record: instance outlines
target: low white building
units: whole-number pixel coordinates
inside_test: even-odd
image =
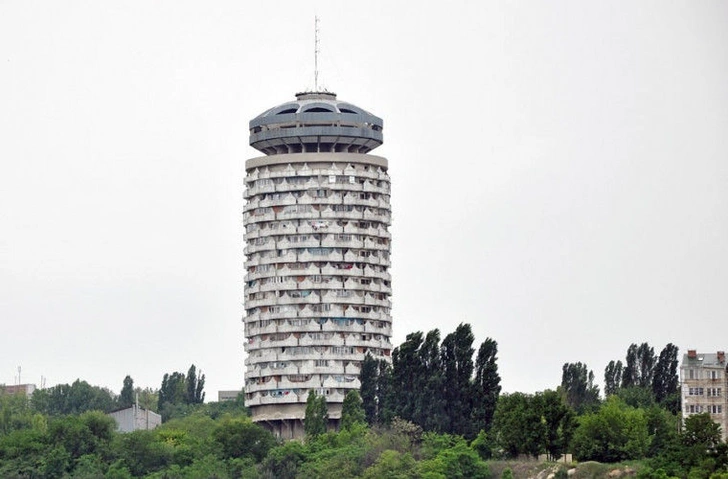
[[[111,412],[108,415],[114,418],[117,423],[117,431],[122,432],[131,432],[137,430],[150,430],[155,428],[161,424],[162,420],[161,415],[149,410],[134,405],[130,407]]]
[[[241,390],[219,390],[218,393],[218,402],[231,401],[235,401],[242,392]]]

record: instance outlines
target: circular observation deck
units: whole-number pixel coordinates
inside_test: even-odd
[[[313,152],[367,153],[383,143],[383,120],[357,106],[336,99],[336,94],[327,92],[307,92],[296,94],[296,101],[288,102],[270,109],[259,115],[249,122],[250,133],[249,144],[266,155]]]

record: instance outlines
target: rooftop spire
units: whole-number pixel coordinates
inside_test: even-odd
[[[318,57],[320,52],[319,31],[319,20],[318,16],[315,16],[315,37],[314,60],[314,91],[317,92],[319,91],[318,86]]]

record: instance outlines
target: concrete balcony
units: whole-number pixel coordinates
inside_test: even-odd
[[[246,223],[257,223],[262,222],[273,221],[276,219],[273,211],[258,215],[251,215],[247,218],[243,218]]]
[[[331,219],[335,220],[340,219],[359,220],[363,218],[363,213],[359,211],[354,210],[350,211],[335,211],[327,208],[320,211],[322,219]]]
[[[311,179],[301,183],[290,183],[284,182],[280,184],[275,186],[275,192],[303,191],[317,187],[318,185],[317,181]]]
[[[316,254],[312,254],[308,248],[302,252],[298,254],[298,262],[326,262],[339,261],[344,257],[339,249],[332,248],[328,251],[317,251]]]
[[[334,235],[333,239],[330,234],[329,237],[322,241],[322,246],[328,246],[340,248],[362,248],[364,244],[362,240],[352,238],[350,239],[339,239]]]
[[[248,323],[245,328],[245,336],[248,338],[252,338],[264,334],[269,334],[277,332],[277,326],[275,323],[271,323],[264,327],[259,326],[255,327]]]
[[[378,299],[368,295],[363,299],[365,299],[364,304],[368,305],[384,307],[389,308],[391,308],[391,301],[386,299]]]
[[[288,250],[287,253],[277,256],[273,255],[261,258],[260,257],[259,264],[265,264],[288,263],[292,263],[297,261],[297,256],[293,250]],[[252,261],[257,258],[252,258],[248,261]],[[245,266],[249,266],[247,262]]]
[[[372,198],[361,198],[361,193],[351,193],[344,196],[343,200],[343,204],[348,205],[353,205],[371,207],[375,207],[379,205],[378,201]]]
[[[348,333],[349,332],[356,332],[360,333],[365,331],[365,326],[354,321],[346,325],[345,325],[340,322],[330,321],[323,324],[322,327],[322,331],[329,332],[337,334],[343,331]],[[343,339],[340,339],[342,346],[343,344]]]
[[[391,216],[388,212],[382,213],[380,209],[379,212],[375,212],[369,209],[368,209],[363,212],[363,220],[382,222],[383,223],[390,224],[391,220]]]
[[[370,278],[378,278],[384,280],[391,281],[391,274],[386,271],[377,271],[370,266],[366,266],[363,271],[363,275],[362,276]]]
[[[317,374],[312,376],[312,378],[306,381],[291,381],[283,377],[278,386],[282,389],[297,389],[304,388],[308,389],[321,387],[321,381]]]
[[[246,385],[245,389],[247,393],[252,393],[264,391],[268,391],[272,389],[277,389],[275,382],[271,380],[267,383],[255,383]],[[247,406],[247,400],[246,403]]]
[[[318,239],[312,237],[305,240],[295,241],[291,241],[288,239],[286,239],[279,241],[278,246],[279,249],[284,249],[297,248],[301,249],[306,248],[313,248],[321,246],[321,241]]]
[[[287,338],[279,340],[269,339],[266,341],[260,341],[264,348],[265,347],[269,348],[273,347],[277,348],[284,347],[294,347],[299,345],[299,339],[292,335]],[[275,334],[280,334],[279,332]]]
[[[244,248],[244,254],[249,255],[263,251],[270,251],[276,249],[276,245],[274,241],[268,241],[262,244],[256,244],[248,243]]]
[[[279,221],[291,220],[304,219],[315,219],[320,217],[320,211],[313,210],[308,212],[304,211],[282,211],[276,214],[275,219]]]
[[[326,197],[321,197],[313,195],[309,192],[299,198],[299,204],[318,204],[323,205],[342,204],[343,199],[343,195],[339,192],[333,193]]]
[[[275,297],[269,297],[271,298],[249,299],[245,299],[244,304],[245,309],[250,309],[262,306],[268,306],[276,304]]]
[[[330,264],[320,269],[320,273],[323,275],[338,276],[359,276],[362,274],[362,270],[354,266],[353,262],[349,262],[350,268],[345,267],[341,267],[341,268],[333,266]],[[333,261],[336,263],[340,263],[340,261]]]
[[[298,288],[298,284],[295,280],[291,279],[291,280],[284,282],[269,281],[267,284],[260,284],[259,291],[263,292],[278,291],[294,290]],[[256,292],[256,289],[250,289],[249,287],[248,292],[252,293]]]
[[[269,362],[278,361],[281,355],[276,351],[263,350],[259,350],[254,354],[250,353],[245,362],[246,365],[250,364],[254,364],[264,362]]]
[[[292,277],[316,275],[320,274],[320,270],[314,264],[308,264],[305,268],[297,269],[293,269],[287,266],[279,269],[278,270],[279,275],[292,276]],[[299,256],[299,263],[304,261],[302,261]]]
[[[366,192],[375,193],[385,194],[389,194],[389,187],[384,187],[378,186],[368,181],[362,185],[362,191]]]
[[[262,194],[267,193],[271,193],[275,191],[275,185],[270,184],[262,186],[257,185],[246,189],[245,188],[244,197],[246,199]]]
[[[342,306],[334,305],[330,305],[329,309],[325,311],[317,311],[310,305],[308,305],[299,311],[298,316],[301,318],[309,318],[332,317],[344,316],[344,309]]]
[[[298,198],[291,193],[288,193],[279,198],[273,199],[267,198],[260,201],[261,206],[276,207],[293,205],[299,203]]]
[[[281,396],[269,396],[260,397],[258,403],[252,402],[248,402],[246,399],[246,405],[249,406],[258,405],[281,404],[293,404],[301,402],[305,403],[306,398],[300,400],[298,395],[289,390],[288,389],[288,394],[284,394]],[[284,390],[277,390],[282,392]]]
[[[327,345],[331,345],[341,343],[343,346],[343,343],[339,337],[333,332],[322,332],[316,331],[311,334],[320,334],[325,335],[326,339],[318,339],[312,338],[308,335],[302,336],[299,340],[301,346],[310,346]]]
[[[362,347],[370,349],[372,348],[379,349],[392,349],[393,347],[390,341],[385,339],[375,340],[373,339],[369,340],[365,340],[353,338],[346,338],[346,345],[349,346]]]
[[[292,319],[298,317],[298,313],[295,307],[292,307],[292,309],[287,311],[267,312],[261,312],[259,315],[260,320],[286,319]]]
[[[371,250],[382,251],[389,251],[390,247],[387,240],[386,244],[379,243],[377,240],[371,237],[367,237],[363,242],[363,248]]]
[[[261,235],[261,229],[253,229],[255,230],[246,231],[246,233],[244,233],[244,239],[246,243],[256,239],[260,237]]]

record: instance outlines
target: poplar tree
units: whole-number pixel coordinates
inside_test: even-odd
[[[599,390],[598,386],[594,384],[594,373],[587,368],[586,364],[579,362],[575,363],[565,363],[562,368],[562,380],[560,388],[567,404],[580,414],[598,405],[599,401]]]
[[[342,430],[348,429],[353,425],[357,423],[365,423],[365,414],[362,405],[362,400],[358,392],[354,390],[350,390],[346,395],[342,404],[341,423],[340,425]]]
[[[118,402],[120,408],[128,408],[134,404],[134,391],[133,380],[128,374],[123,381],[123,386],[121,390]]]
[[[660,353],[660,354],[654,369],[652,388],[653,393],[656,401],[672,412],[677,413],[680,409],[679,379],[678,374],[678,347],[669,342]]]
[[[444,400],[447,417],[447,422],[443,432],[459,434],[472,438],[478,432],[472,430],[471,416],[472,400],[472,394],[473,390],[471,380],[474,368],[473,357],[474,350],[472,346],[474,339],[471,328],[469,324],[461,323],[453,333],[448,334],[442,342],[441,355],[444,373]]]
[[[445,413],[446,407],[444,395],[444,377],[440,347],[440,333],[437,328],[428,332],[418,352],[419,371],[422,377],[412,378],[419,385],[419,389],[416,400],[415,414],[412,421],[429,431],[442,432],[447,426],[447,417]]]
[[[622,382],[623,365],[620,360],[615,361],[611,360],[606,367],[604,372],[605,396],[615,395],[619,389]]]
[[[497,363],[497,342],[491,338],[487,338],[481,345],[478,351],[475,364],[474,397],[473,411],[472,411],[474,430],[479,431],[483,430],[487,432],[491,427],[501,389]]]
[[[316,394],[315,390],[310,390],[307,399],[304,422],[304,430],[307,437],[314,438],[326,432],[328,421],[328,410],[325,396]]]
[[[419,396],[421,392],[421,385],[417,383],[417,379],[423,377],[422,368],[418,351],[423,341],[423,333],[419,331],[407,335],[405,341],[393,351],[392,389],[397,392],[397,400],[394,404],[394,414],[405,420],[414,421]]]

